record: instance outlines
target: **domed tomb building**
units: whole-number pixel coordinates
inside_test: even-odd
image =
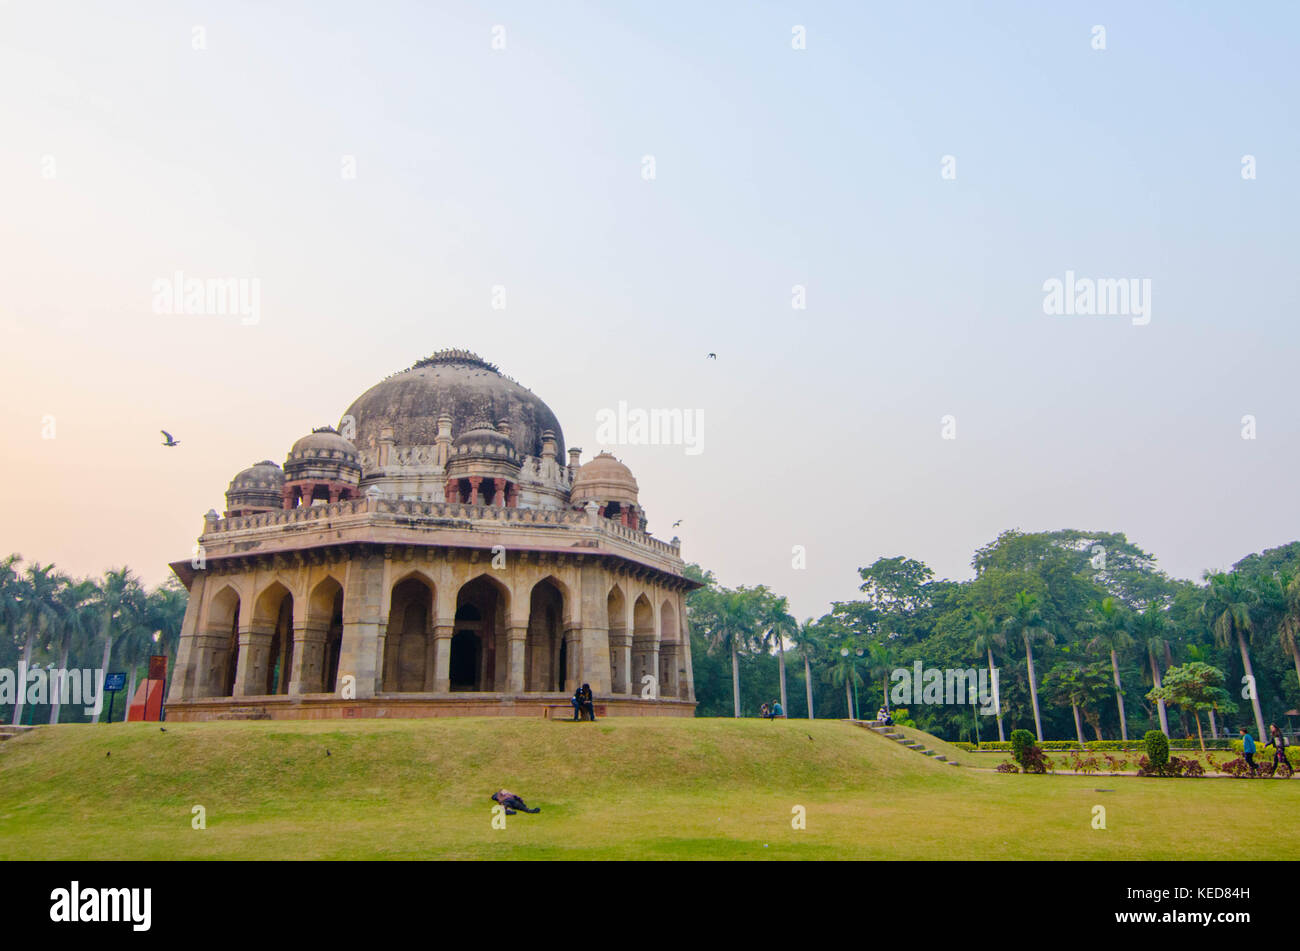
[[[668,543],[650,536],[636,481],[626,466],[606,452],[580,465],[581,449],[566,450],[559,421],[542,400],[472,352],[446,349],[384,380],[357,398],[335,427],[317,428],[294,443],[282,467],[267,459],[237,473],[228,486],[224,516],[208,512],[194,557],[171,565],[190,593],[166,709],[171,719],[485,715],[572,716],[568,699],[581,683],[591,684],[598,715],[693,715],[695,704],[684,595],[697,584],[685,577],[677,538]]]

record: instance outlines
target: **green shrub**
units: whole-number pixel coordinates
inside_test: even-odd
[[[1014,759],[1020,766],[1025,767],[1025,755],[1027,750],[1035,745],[1035,736],[1029,731],[1022,728],[1012,731],[1010,743],[1011,751]]]
[[[976,751],[976,745],[968,742],[960,741],[954,741],[951,745],[964,751],[971,752]]]
[[[1169,761],[1169,746],[1168,739],[1161,730],[1151,730],[1146,733],[1144,739],[1146,754],[1152,767],[1157,770],[1162,769]]]

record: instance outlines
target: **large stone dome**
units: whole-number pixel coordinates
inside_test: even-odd
[[[364,393],[349,407],[339,428],[347,433],[346,416],[351,416],[355,426],[354,445],[362,451],[375,452],[382,429],[391,428],[396,446],[429,446],[435,444],[438,417],[444,413],[451,417],[453,436],[461,435],[482,420],[507,420],[511,439],[521,455],[541,456],[543,431],[554,431],[558,458],[564,458],[564,440],[559,422],[549,407],[533,393],[500,373],[496,366],[465,350],[443,350],[380,382]]]

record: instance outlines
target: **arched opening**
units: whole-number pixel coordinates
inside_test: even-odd
[[[298,660],[303,667],[303,690],[308,693],[331,692],[335,690],[342,637],[342,616],[343,590],[341,584],[332,577],[327,577],[316,586],[309,600],[307,626],[311,634],[306,646],[304,656]]]
[[[253,625],[258,633],[270,634],[267,652],[264,659],[258,656],[251,658],[254,668],[248,682],[251,693],[254,684],[265,695],[286,694],[288,690],[293,668],[293,597],[285,586],[276,581],[258,599]]]
[[[505,588],[489,576],[481,575],[461,587],[457,595],[457,606],[451,643],[448,675],[449,689],[453,691],[500,691],[505,689],[503,682],[507,665],[497,663],[498,655],[504,656],[506,619],[509,608],[509,595]]]
[[[675,698],[679,696],[680,640],[675,608],[670,600],[666,600],[661,604],[660,615],[658,698]]]
[[[630,688],[630,639],[627,632],[626,600],[620,587],[616,584],[610,590],[606,601],[609,644],[610,667],[612,690],[617,693],[627,693]]]
[[[534,585],[530,597],[530,610],[525,646],[525,690],[531,692],[562,691],[575,688],[569,684],[576,677],[563,630],[564,593],[554,579],[546,578]]]
[[[385,646],[384,690],[394,692],[419,692],[433,690],[434,642],[431,627],[433,599],[433,588],[421,577],[408,577],[393,586]]]
[[[214,597],[209,605],[206,629],[216,645],[211,651],[208,670],[204,672],[204,689],[214,696],[233,696],[239,656],[239,627],[240,599],[234,588],[227,586]]]
[[[658,677],[657,647],[653,608],[646,596],[642,594],[637,598],[633,608],[632,669],[631,691],[634,696],[639,696],[646,685],[644,678],[648,675]]]

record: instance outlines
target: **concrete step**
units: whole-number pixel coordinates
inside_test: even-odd
[[[932,750],[926,749],[921,749],[920,752],[924,755],[929,757],[933,757],[937,756],[936,752]]]
[[[961,764],[956,761],[947,761],[947,765],[953,766],[958,768]]]
[[[264,707],[232,707],[217,716],[217,720],[255,720],[272,719]]]

